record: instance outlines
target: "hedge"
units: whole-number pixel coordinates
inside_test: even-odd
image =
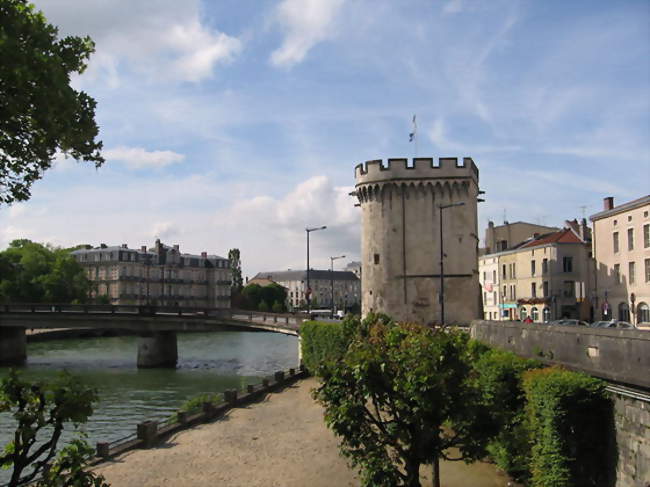
[[[532,487],[596,486],[609,485],[612,471],[611,461],[613,457],[608,445],[613,426],[613,408],[602,381],[583,374],[569,371],[556,367],[524,372],[523,382],[526,399],[527,422],[532,443],[530,463]]]
[[[301,325],[300,333],[301,339],[302,359],[305,366],[310,373],[318,374],[322,367],[333,363],[342,358],[346,351],[350,341],[349,318],[341,322],[330,322],[308,321]]]
[[[511,352],[495,349],[490,349],[480,355],[474,364],[477,374],[477,384],[485,407],[490,409],[498,426],[498,432],[488,445],[488,451],[491,457],[498,467],[520,482],[529,479],[529,468],[531,444],[526,422],[525,405],[525,395],[523,390],[522,375],[525,371],[542,367],[541,363],[535,360],[521,358]]]

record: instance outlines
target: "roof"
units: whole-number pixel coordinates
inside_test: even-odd
[[[590,216],[590,220],[593,221],[617,214],[626,211],[642,206],[646,204],[650,204],[650,195],[647,195],[637,199],[620,205],[613,208],[609,210],[605,210]]]
[[[255,275],[252,279],[269,279],[276,282],[297,281],[307,280],[307,275],[306,270],[289,270],[287,271],[279,271],[261,272]],[[311,269],[309,273],[310,276],[310,280],[331,280],[332,278],[337,281],[343,280],[358,281],[358,277],[352,272],[348,271],[341,271],[319,270]]]
[[[555,243],[585,243],[575,232],[568,228],[547,234],[542,235],[535,239],[525,242],[517,248],[526,248],[533,247]]]
[[[156,255],[157,253],[155,249],[151,248],[144,252],[140,249],[133,249],[119,245],[117,246],[109,246],[86,249],[79,249],[70,253],[73,254],[79,254],[103,252],[107,252],[118,251],[135,253],[140,254]],[[217,255],[211,254],[204,257],[200,255],[185,253],[183,253],[179,256],[186,258],[206,259],[211,260],[228,260],[228,259]],[[162,245],[167,250],[173,250],[173,247]]]

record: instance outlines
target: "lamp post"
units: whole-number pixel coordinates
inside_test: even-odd
[[[318,227],[309,227],[305,229],[307,237],[307,269],[306,273],[307,283],[307,288],[306,292],[307,300],[308,313],[312,312],[311,311],[311,298],[310,275],[310,233],[316,231],[323,230],[327,228],[326,226],[322,226]]]
[[[444,288],[444,255],[443,232],[443,210],[449,208],[461,206],[464,206],[465,202],[458,202],[445,205],[439,205],[439,214],[440,236],[440,299],[441,319],[441,323],[444,327],[445,321],[445,311]]]
[[[331,288],[331,313],[330,315],[332,319],[334,315],[334,289],[333,268],[333,264],[335,260],[345,258],[345,254],[340,256],[331,256],[330,259],[330,266]]]

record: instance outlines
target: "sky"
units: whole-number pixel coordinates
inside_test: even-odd
[[[0,249],[20,237],[67,247],[75,244],[149,246],[158,238],[187,252],[227,256],[229,248],[240,248],[244,276],[264,271],[305,268],[305,227],[328,225],[326,230],[311,235],[311,266],[328,269],[331,256],[346,255],[335,268],[360,257],[360,211],[348,194],[354,187],[354,165],[367,160],[416,156],[416,144],[408,141],[414,113],[417,118],[417,157],[472,157],[480,171],[480,186],[487,200],[479,205],[479,233],[482,237],[488,220],[556,225],[601,211],[604,196],[614,196],[616,205],[648,194],[650,186],[650,1],[508,0],[202,0],[35,0],[35,4],[63,35],[90,35],[97,45],[86,72],[72,80],[73,86],[90,94],[98,103],[96,115],[106,163],[100,169],[59,156],[54,167],[33,187],[30,201],[0,208]]]

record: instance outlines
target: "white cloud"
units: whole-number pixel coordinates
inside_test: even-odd
[[[167,239],[175,237],[181,234],[181,230],[176,226],[176,224],[170,221],[161,221],[156,223],[152,226],[152,230],[151,234],[157,238],[163,239]]]
[[[443,12],[447,14],[453,14],[461,12],[463,9],[463,0],[451,0],[447,2],[443,8]]]
[[[42,9],[49,21],[60,27],[61,34],[90,35],[96,43],[96,52],[91,57],[88,70],[76,83],[104,81],[110,89],[122,86],[121,76],[127,69],[144,76],[148,81],[173,80],[197,82],[211,77],[217,64],[229,62],[241,51],[242,45],[240,40],[208,26],[202,22],[200,1],[153,0],[148,2],[133,2],[129,0],[114,0],[107,2],[88,0],[81,2],[74,0],[36,0],[37,8]]]
[[[333,23],[345,0],[285,0],[276,8],[274,19],[285,31],[285,37],[282,45],[271,54],[271,63],[276,66],[282,66],[289,67],[302,61],[314,45],[332,36],[333,32]]]
[[[120,146],[115,148],[104,151],[103,155],[107,161],[113,160],[120,161],[130,168],[135,169],[164,167],[173,164],[182,162],[185,158],[185,156],[172,151],[148,151],[139,147],[130,147]]]

